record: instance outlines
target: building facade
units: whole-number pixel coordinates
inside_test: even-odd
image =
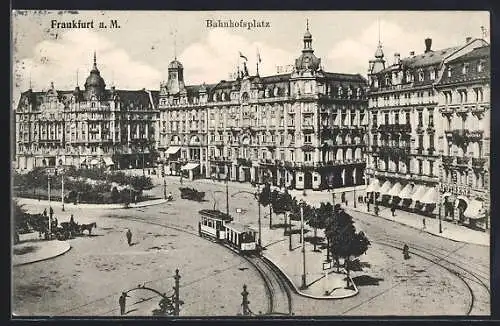
[[[467,38],[464,44],[444,49],[432,50],[432,39],[425,39],[425,51],[420,54],[410,53],[409,57],[403,58],[396,52],[392,63],[386,64],[381,44],[377,48],[374,61],[370,59],[368,77],[369,81],[368,106],[370,117],[369,135],[370,143],[367,173],[369,177],[367,191],[371,200],[386,206],[393,206],[430,216],[438,216],[440,211],[440,194],[443,188],[440,177],[442,164],[441,152],[445,144],[442,140],[448,127],[444,128],[444,116],[441,112],[444,96],[442,92],[446,87],[440,85],[446,78],[449,64],[474,51],[475,48],[487,45],[484,40]]]
[[[364,184],[368,118],[366,94],[366,80],[358,74],[343,74],[324,72],[321,61],[314,53],[311,34],[308,27],[304,35],[302,54],[296,59],[292,73],[260,77],[257,65],[256,75],[250,75],[245,62],[234,80],[223,80],[216,84],[184,85],[183,65],[175,59],[168,67],[168,81],[161,84],[159,96],[160,124],[160,155],[168,167],[166,172],[173,174],[179,171],[190,171],[188,176],[259,183],[269,180],[275,185],[299,189],[317,189]]]
[[[448,220],[456,221],[478,227],[489,228],[490,186],[490,106],[490,45],[479,47],[447,63],[442,78],[435,86],[439,93],[440,99],[437,107],[443,126],[443,133],[439,137],[442,165],[440,176],[439,198],[442,206],[441,217]]]
[[[155,152],[155,143],[158,117],[157,104],[157,92],[117,90],[113,87],[106,89],[106,85],[97,67],[95,53],[93,66],[82,90],[77,86],[72,90],[56,90],[53,83],[47,91],[37,92],[30,89],[22,93],[15,114],[15,135],[16,169],[21,171],[41,167],[72,165],[78,167],[104,166],[110,168],[123,168],[151,166],[156,159]]]

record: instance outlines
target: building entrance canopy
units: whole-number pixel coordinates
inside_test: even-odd
[[[426,186],[418,185],[414,193],[411,198],[414,202],[419,201],[422,199],[425,194],[427,190]]]
[[[180,170],[192,170],[198,167],[200,165],[196,163],[188,163],[180,168],[182,169]]]
[[[168,148],[166,152],[166,154],[176,154],[180,149],[180,147],[178,146],[172,146]]]
[[[410,199],[412,198],[413,186],[412,184],[407,184],[398,195],[397,193],[396,196],[400,197],[402,199]]]
[[[401,191],[401,184],[398,182],[395,183],[393,187],[389,190],[387,194],[391,196],[398,196]]]
[[[385,181],[384,183],[378,192],[380,192],[381,195],[387,195],[389,191],[391,188],[391,183],[389,181]]]
[[[370,185],[366,188],[366,193],[373,192],[375,192],[380,188],[380,184],[378,179],[374,179]]]
[[[438,194],[434,187],[431,188],[430,187],[420,200],[421,203],[428,204],[434,204],[438,202]]]
[[[482,218],[486,215],[485,214],[483,207],[483,202],[481,201],[475,200],[471,200],[468,205],[465,211],[464,212],[464,216],[471,219],[477,219]]]

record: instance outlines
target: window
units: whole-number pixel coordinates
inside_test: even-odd
[[[385,117],[384,115],[385,120],[385,124],[388,125],[389,123],[389,113],[385,113]]]
[[[422,162],[423,164],[422,160],[418,160],[418,174],[421,175],[423,174],[423,166]]]
[[[419,77],[419,81],[422,82],[424,81],[424,72],[423,70],[419,70],[419,75],[418,73]]]
[[[435,80],[436,75],[436,71],[435,69],[431,69],[430,72],[430,80]]]
[[[434,136],[435,135],[431,134],[429,136],[429,147],[430,149],[434,149]]]
[[[434,161],[433,163],[433,161],[429,161],[429,175],[432,176],[433,176]]]
[[[311,162],[312,160],[312,153],[308,152],[304,153],[304,161],[307,162]]]
[[[405,113],[406,124],[410,125],[411,124],[410,121],[410,113],[408,112]]]
[[[397,112],[395,112],[394,119],[395,121],[394,122],[395,124],[399,124],[399,113]]]
[[[419,135],[418,138],[418,147],[419,149],[423,148],[423,135]]]
[[[424,112],[420,111],[418,113],[418,126],[423,126],[423,113]]]
[[[447,77],[451,77],[452,76],[452,72],[451,67],[448,67],[447,72]]]
[[[304,142],[307,143],[311,143],[311,136],[312,135],[308,134],[304,136]]]
[[[434,116],[432,111],[429,111],[429,127],[435,126],[434,125],[434,120],[433,118]]]
[[[292,162],[295,161],[295,157],[294,153],[295,154],[294,150],[290,150],[290,159]]]
[[[412,82],[412,76],[410,71],[406,71],[406,82],[408,83]]]
[[[469,66],[468,63],[464,63],[462,69],[462,74],[465,74],[463,75],[467,74],[469,69],[468,70]]]
[[[482,60],[478,63],[477,70],[477,72],[480,73],[483,71],[484,64]]]
[[[375,112],[372,116],[373,124],[375,126],[377,126],[377,115]]]

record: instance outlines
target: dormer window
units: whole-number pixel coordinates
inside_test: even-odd
[[[214,92],[212,100],[215,102],[217,101],[217,94],[215,93]]]
[[[385,78],[385,82],[386,86],[392,85],[391,84],[391,77],[390,75],[386,75]]]
[[[423,70],[419,70],[418,77],[419,75],[419,81],[422,82],[424,81],[424,72]]]
[[[279,95],[278,92],[279,94],[279,88],[277,87],[275,87],[273,91],[273,94],[275,97]]]
[[[468,73],[468,69],[469,67],[468,63],[464,63],[462,67],[462,74],[464,74],[464,75]]]
[[[222,93],[222,101],[226,101],[226,93]]]
[[[352,88],[349,88],[348,91],[348,97],[351,98],[353,93]]]
[[[268,90],[266,87],[264,96],[267,98],[270,96],[269,88]]]
[[[431,69],[430,72],[430,80],[435,80],[436,76],[436,71],[433,69]]]
[[[358,98],[361,98],[361,94],[362,96],[361,92],[361,88],[357,88],[357,94],[356,94]]]
[[[412,78],[411,71],[407,70],[409,71],[406,71],[406,82],[408,83],[412,82]]]
[[[343,91],[342,87],[339,87],[338,90],[338,97],[342,97],[343,93]]]
[[[447,72],[447,77],[451,77],[452,76],[452,72],[451,67],[448,67]]]
[[[484,65],[484,63],[482,59],[481,61],[479,61],[477,68],[477,72],[479,73],[483,71]]]
[[[91,103],[91,108],[95,108],[96,107],[96,103],[94,102]]]

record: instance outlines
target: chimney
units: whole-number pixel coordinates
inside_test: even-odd
[[[400,55],[399,53],[395,53],[394,56],[394,64],[398,65],[399,63],[400,65]]]
[[[410,57],[414,57],[415,55],[415,51],[410,51]]]
[[[425,48],[425,53],[427,53],[431,51],[432,39],[430,38],[426,38],[425,40],[425,44],[426,50]]]
[[[472,39],[473,38],[469,36],[467,37],[466,38],[466,44],[470,43]]]

